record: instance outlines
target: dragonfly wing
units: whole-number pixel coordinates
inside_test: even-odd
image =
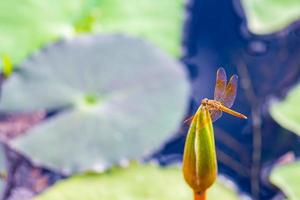
[[[185,119],[183,123],[186,124],[191,124],[192,121],[194,117],[194,115],[191,116],[186,119]]]
[[[225,68],[219,68],[217,71],[216,78],[216,82],[214,94],[214,99],[216,100],[220,100],[223,96],[225,92],[227,80],[226,73],[224,69]]]
[[[214,122],[222,116],[222,111],[218,110],[210,110],[210,113],[212,122]]]
[[[233,75],[230,79],[225,91],[224,95],[219,101],[225,106],[229,108],[232,107],[233,104],[235,100],[237,91],[237,87],[238,77],[237,75]]]

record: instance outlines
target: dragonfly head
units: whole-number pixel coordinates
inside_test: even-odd
[[[206,98],[202,99],[202,100],[201,104],[204,105],[204,106],[208,104],[208,100],[209,99]]]

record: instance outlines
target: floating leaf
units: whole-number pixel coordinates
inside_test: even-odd
[[[184,17],[184,0],[162,0],[158,3],[155,3],[151,0],[125,0],[127,1],[119,0],[100,0],[99,5],[100,11],[95,22],[95,31],[114,32],[123,32],[128,33],[148,39],[174,55],[179,56],[181,45],[181,35]]]
[[[113,199],[115,200],[122,199],[139,200],[141,199],[146,200],[150,199],[163,200],[181,200],[192,199],[192,193],[191,191],[184,182],[180,169],[175,167],[161,168],[157,166],[148,165],[144,166],[131,166],[126,169],[113,169],[113,170],[103,174],[88,174],[75,176],[58,183],[35,199],[38,200],[65,200],[69,199],[76,200],[83,200]],[[233,200],[238,199],[237,195],[227,186],[218,182],[208,191],[208,200],[212,200],[216,199],[223,200]]]
[[[69,37],[84,32],[123,32],[145,37],[175,55],[179,55],[181,43],[181,36],[180,36],[184,15],[184,0],[163,0],[158,4],[154,3],[150,0],[131,1],[111,0],[63,0],[59,1],[45,0],[41,1],[23,0],[21,4],[18,0],[11,0],[9,1],[0,1],[1,10],[0,15],[0,55],[7,54],[12,57],[13,64],[18,64],[24,60],[27,56],[38,49],[46,43],[64,37]],[[0,67],[3,67],[1,62]]]
[[[74,31],[73,24],[73,19],[80,11],[85,1],[74,0],[52,1],[51,0],[39,1],[25,0],[21,3],[17,0],[11,0],[9,1],[0,1],[1,12],[0,13],[0,55],[5,54],[10,55],[14,64],[19,64],[24,58],[47,42],[52,41],[60,37],[73,35]]]
[[[89,169],[96,166],[102,168],[118,162],[123,159],[137,159],[144,155],[148,154],[156,148],[175,131],[182,119],[186,108],[188,93],[188,84],[182,65],[166,55],[154,46],[139,39],[118,35],[105,35],[90,37],[80,37],[73,40],[62,41],[44,50],[25,63],[19,73],[15,73],[3,86],[2,100],[0,106],[4,111],[32,111],[41,109],[54,110],[65,108],[61,112],[29,130],[27,135],[13,141],[12,145],[19,151],[25,154],[35,161],[39,163],[67,173]]]
[[[299,174],[300,168],[300,161],[288,164],[277,167],[271,172],[271,178],[270,176],[272,183],[273,183],[283,190],[283,192],[287,195],[287,199],[290,200],[299,200],[300,198],[300,189],[299,191],[300,185],[300,172]]]
[[[299,135],[300,135],[300,110],[299,106],[300,98],[300,85],[298,85],[290,91],[288,95],[285,100],[279,103],[275,103],[271,106],[270,111],[271,115],[277,123],[289,130]]]
[[[248,27],[253,33],[260,34],[269,34],[281,30],[297,20],[300,20],[300,4],[299,0],[263,0],[259,1],[255,0],[242,0],[242,4],[247,18]]]

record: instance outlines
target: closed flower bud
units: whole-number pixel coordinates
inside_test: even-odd
[[[193,189],[195,193],[200,194],[204,194],[207,189],[213,184],[216,178],[217,174],[217,164],[215,146],[214,135],[212,123],[209,111],[205,106],[200,106],[195,115],[191,123],[186,139],[183,160],[183,172],[184,178],[188,185]]]

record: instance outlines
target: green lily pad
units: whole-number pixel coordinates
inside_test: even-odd
[[[0,15],[0,57],[2,54],[11,56],[13,63],[18,65],[21,62],[29,55],[50,41],[54,41],[60,38],[71,37],[83,32],[122,32],[140,36],[148,39],[174,55],[179,55],[181,44],[181,30],[183,22],[184,8],[184,0],[162,0],[159,4],[154,3],[150,0],[142,0],[138,1],[132,0],[128,1],[114,0],[63,0],[59,1],[45,0],[41,1],[23,0],[21,4],[18,0],[10,0],[8,1],[0,1],[1,10]],[[2,66],[2,62],[0,62],[0,69]]]
[[[37,163],[68,173],[95,168],[102,169],[126,159],[138,159],[159,147],[165,139],[169,138],[181,122],[185,112],[189,91],[187,78],[182,65],[168,56],[153,45],[140,39],[119,35],[101,35],[92,37],[84,36],[74,39],[62,41],[49,47],[38,53],[22,65],[22,71],[11,76],[3,86],[2,97],[0,108],[5,111],[24,112],[45,109],[49,111],[64,108],[61,112],[29,130],[26,135],[13,141],[11,145]]]
[[[279,187],[284,192],[287,197],[288,200],[300,200],[300,189],[299,191],[300,185],[300,162],[298,161],[296,162],[284,165],[277,167],[271,172],[271,176],[270,178],[272,183]]]
[[[51,0],[39,1],[25,0],[21,3],[17,0],[10,0],[8,1],[0,1],[1,12],[0,13],[0,55],[5,54],[11,56],[13,63],[18,64],[31,53],[39,48],[47,42],[55,40],[60,37],[68,36],[68,37],[74,33],[73,23],[75,15],[76,17],[83,6],[83,1],[74,0],[52,1]]]
[[[181,42],[181,36],[184,18],[184,0],[162,0],[154,4],[152,0],[138,0],[140,1],[132,0],[101,0],[99,3],[100,12],[94,15],[96,18],[94,27],[96,32],[122,32],[129,33],[133,35],[148,39],[173,55],[177,56],[180,54]],[[97,13],[95,10],[94,13]]]
[[[270,108],[270,113],[272,117],[273,117],[275,121],[285,128],[299,135],[300,135],[300,110],[299,106],[300,98],[300,85],[297,85],[296,87],[291,90],[287,96],[282,102],[275,103],[274,102]]]
[[[268,34],[279,31],[288,26],[295,21],[300,19],[300,0],[259,0],[261,1],[255,0],[241,0],[246,15],[248,26],[251,32],[258,34]]]
[[[74,176],[66,180],[61,181],[36,198],[36,200],[83,200],[81,199],[90,200],[106,199],[115,200],[123,200],[127,199],[134,200],[150,200],[154,199],[159,200],[182,200],[193,199],[192,195],[192,191],[185,183],[183,179],[181,170],[175,167],[162,168],[152,165],[148,165],[144,166],[131,166],[126,169],[113,169],[113,170],[103,174],[96,174],[94,173]],[[228,187],[220,182],[216,182],[208,192],[207,200],[237,200],[238,198],[237,194]]]

